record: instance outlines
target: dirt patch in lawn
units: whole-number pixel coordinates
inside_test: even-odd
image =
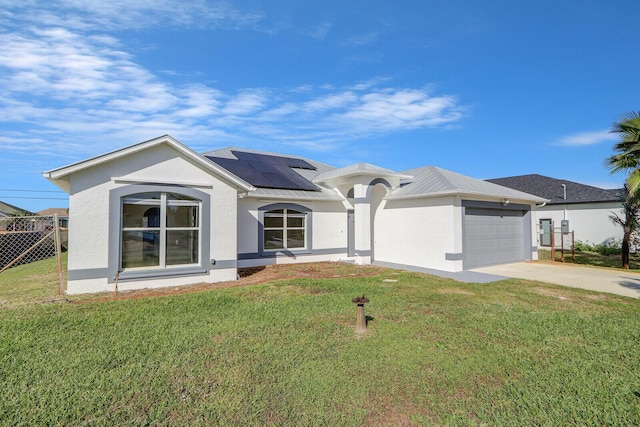
[[[379,274],[386,268],[368,265],[364,266],[339,262],[319,262],[313,263],[285,264],[246,268],[238,268],[239,279],[234,281],[215,283],[205,283],[193,285],[165,287],[161,288],[146,288],[138,290],[113,292],[109,294],[89,295],[83,295],[75,298],[70,302],[79,303],[140,298],[158,296],[171,295],[208,290],[247,286],[279,280],[295,278],[314,278],[321,279],[371,276]]]

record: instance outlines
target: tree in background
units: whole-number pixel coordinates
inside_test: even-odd
[[[626,184],[620,196],[623,209],[624,217],[612,212],[611,219],[623,228],[623,237],[621,249],[621,256],[622,268],[629,269],[630,255],[630,242],[632,234],[635,230],[637,230],[640,224],[638,217],[640,213],[640,192],[636,192],[635,194],[631,194]]]
[[[615,154],[609,157],[605,160],[605,164],[610,170],[612,174],[622,171],[628,172],[629,174],[626,180],[626,185],[630,194],[636,194],[640,188],[640,111],[628,113],[622,116],[620,120],[614,124],[611,132],[620,135],[620,141],[614,145],[614,150]]]
[[[611,132],[620,135],[620,141],[614,145],[614,154],[606,159],[605,163],[612,173],[624,171],[628,173],[621,198],[624,214],[624,218],[614,213],[610,217],[616,223],[622,226],[623,230],[622,253],[622,268],[629,269],[629,245],[633,231],[639,227],[638,216],[640,209],[640,111],[628,113],[622,116],[620,120],[614,124]]]

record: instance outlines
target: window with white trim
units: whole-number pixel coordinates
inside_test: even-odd
[[[146,268],[166,268],[176,266],[199,264],[201,233],[200,223],[201,201],[178,193],[162,192],[150,192],[130,195],[122,198],[121,253],[121,269]]]
[[[265,251],[275,251],[285,249],[306,249],[306,213],[291,209],[274,209],[276,210],[265,211],[263,220],[264,224],[263,247]]]

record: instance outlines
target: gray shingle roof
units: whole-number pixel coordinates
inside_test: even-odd
[[[523,175],[491,179],[486,181],[540,196],[549,200],[548,205],[559,204],[585,203],[604,202],[611,202],[619,200],[617,195],[620,190],[603,189],[567,180],[558,179],[536,174]],[[564,189],[562,184],[566,185],[566,200],[564,197]]]
[[[448,195],[483,196],[502,198],[513,200],[538,203],[546,202],[544,198],[481,180],[433,166],[427,166],[402,172],[414,177],[411,182],[391,192],[387,198],[394,199]]]

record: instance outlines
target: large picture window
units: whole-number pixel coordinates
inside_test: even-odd
[[[132,194],[122,199],[122,230],[121,269],[142,268],[163,268],[180,265],[191,265],[199,263],[200,249],[200,213],[201,201],[177,193],[159,192]]]
[[[306,213],[291,209],[276,209],[264,212],[264,224],[263,247],[265,251],[270,251],[300,249],[306,249]]]

